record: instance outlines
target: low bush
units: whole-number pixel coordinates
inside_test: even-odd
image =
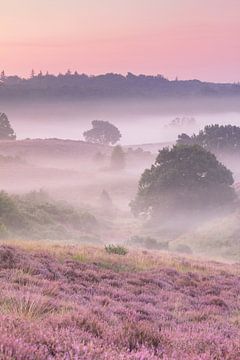
[[[125,255],[128,253],[128,250],[124,247],[123,246],[110,244],[111,245],[106,245],[105,247],[105,251],[110,254]]]
[[[48,196],[44,191],[35,192],[37,191],[21,196],[10,195],[4,192],[0,192],[0,238],[6,238],[10,236],[13,238],[61,240],[75,240],[78,242],[86,234],[95,238],[98,231],[98,223],[95,217],[91,214],[76,208],[65,202],[56,201]]]

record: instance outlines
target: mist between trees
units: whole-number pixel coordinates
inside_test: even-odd
[[[2,113],[0,127],[3,135],[0,147],[2,170],[2,189],[9,193],[1,193],[1,238],[26,238],[30,237],[87,243],[88,241],[99,244],[108,242],[151,249],[151,248],[192,253],[203,253],[207,252],[213,256],[237,259],[239,242],[234,235],[238,228],[239,206],[237,180],[240,143],[239,128],[231,125],[221,126],[217,125],[207,126],[196,135],[178,134],[177,145],[165,147],[159,143],[160,152],[156,154],[141,147],[121,146],[118,142],[122,136],[118,127],[108,121],[98,120],[92,121],[92,128],[83,132],[86,141],[78,141],[55,139],[16,140],[16,135],[6,115]],[[181,129],[189,119],[185,118],[180,120],[176,119],[168,125]],[[25,196],[30,196],[40,189],[44,189],[42,198],[38,200],[26,200]],[[218,221],[226,223],[219,238],[216,232]],[[209,227],[209,240],[206,246],[206,231]],[[195,121],[191,118],[190,128]]]

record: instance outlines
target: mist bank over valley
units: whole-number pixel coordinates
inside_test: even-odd
[[[239,84],[215,84],[196,82],[169,81],[161,77],[129,76],[123,77],[110,74],[99,77],[86,77],[75,73],[57,77],[38,75],[28,79],[6,77],[1,84],[0,91],[1,127],[3,135],[0,144],[1,188],[4,192],[0,197],[0,202],[9,203],[11,212],[4,215],[0,236],[7,238],[58,240],[69,243],[84,243],[93,242],[99,244],[115,243],[120,246],[194,254],[230,261],[238,260],[239,254],[239,208],[238,204],[240,172],[239,167],[239,132],[233,125],[239,126],[240,112]],[[162,150],[160,157],[167,151],[166,147],[174,149],[179,135],[186,146],[186,168],[170,168],[166,179],[160,177],[152,186],[153,190],[159,189],[160,193],[154,193],[147,197],[146,207],[141,208],[149,185],[148,179],[141,186],[141,176],[148,177],[154,167],[157,155]],[[175,200],[181,198],[182,194],[188,195],[189,204],[196,200],[198,192],[214,189],[219,176],[211,178],[212,168],[207,161],[201,162],[202,156],[211,158],[216,155],[218,161],[229,170],[226,185],[224,173],[219,193],[212,191],[199,198],[202,204],[195,215],[183,208],[186,198],[174,205]],[[235,194],[231,203],[206,209],[205,199],[220,198],[219,194],[224,194],[222,187],[227,186],[226,194]],[[206,132],[206,139],[202,143],[202,129],[211,124],[225,125],[216,132],[213,128],[210,138]],[[151,203],[152,199],[173,209],[166,222],[160,214],[166,210]],[[83,227],[86,212],[95,224],[93,233]],[[196,149],[199,144],[204,150],[192,163],[192,155]],[[135,214],[132,205],[138,196],[139,213]],[[219,143],[225,146],[223,153],[219,153]],[[143,185],[143,199],[138,193]],[[170,187],[162,190],[163,183]],[[15,228],[16,218],[20,225]],[[168,178],[171,174],[175,174],[172,180]],[[205,151],[213,151],[211,156]],[[185,186],[190,178],[190,186]],[[219,236],[219,228],[224,236]],[[119,92],[115,93],[115,85]],[[151,212],[155,207],[155,215]],[[182,182],[182,188],[177,186]],[[199,138],[194,135],[200,133]]]
[[[113,122],[121,129],[123,145],[148,143],[171,142],[175,140],[179,132],[185,132],[190,134],[194,131],[199,131],[203,126],[214,123],[225,124],[230,123],[238,125],[240,110],[240,87],[239,83],[231,84],[221,84],[191,80],[177,80],[171,81],[160,75],[156,76],[136,75],[129,73],[125,76],[117,74],[108,74],[95,76],[68,72],[64,75],[33,75],[28,79],[24,79],[17,76],[7,76],[2,72],[0,86],[0,109],[7,113],[20,139],[31,138],[59,138],[81,140],[83,132],[91,121],[95,119],[100,119]],[[175,117],[193,117],[197,120],[190,126],[168,126]]]
[[[112,122],[121,129],[122,136],[121,143],[125,145],[133,145],[164,142],[171,142],[175,141],[179,133],[184,132],[190,135],[194,132],[197,132],[207,124],[230,124],[238,125],[240,116],[240,107],[235,109],[225,104],[223,99],[217,103],[215,99],[209,109],[209,98],[200,106],[200,102],[195,106],[193,100],[165,100],[167,101],[129,100],[111,101],[106,99],[102,100],[75,101],[55,99],[54,101],[39,99],[33,102],[14,100],[5,102],[0,96],[0,108],[6,112],[17,134],[18,139],[35,138],[53,138],[83,140],[82,134],[87,128],[92,120],[96,119],[100,119]],[[178,124],[172,124],[173,120],[178,117],[195,118],[194,122],[190,124],[186,123]],[[239,106],[240,101],[236,102]]]

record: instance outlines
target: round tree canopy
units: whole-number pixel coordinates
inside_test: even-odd
[[[92,129],[89,130],[84,132],[83,135],[86,140],[86,141],[105,145],[114,144],[121,138],[121,134],[117,127],[107,121],[98,120],[94,120],[93,122],[92,120]]]
[[[154,212],[168,213],[176,210],[180,211],[188,209],[192,211],[215,208],[229,203],[235,199],[235,192],[231,186],[233,183],[233,177],[231,171],[218,161],[215,156],[198,145],[176,145],[171,149],[165,148],[159,152],[155,164],[149,169],[145,170],[140,180],[139,185],[138,193],[135,199],[131,204],[132,210],[135,214],[146,211],[151,207]]]

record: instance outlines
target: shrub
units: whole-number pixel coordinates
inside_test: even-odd
[[[95,217],[91,214],[80,209],[76,208],[65,202],[55,200],[51,198],[47,194],[42,191],[36,192],[37,191],[24,195],[10,195],[4,192],[0,192],[0,238],[14,237],[37,239],[57,239],[61,240],[68,239],[73,239],[77,241],[87,232],[95,236],[98,229],[98,223]]]
[[[106,245],[105,247],[105,251],[109,254],[126,255],[128,252],[128,250],[124,247],[123,246],[110,244],[111,245]]]
[[[155,326],[153,326],[146,321],[142,321],[137,323],[132,323],[128,322],[124,325],[123,330],[122,339],[123,343],[126,343],[126,345],[130,352],[137,349],[141,346],[144,345],[151,348],[156,349],[161,343],[161,336],[160,329]]]
[[[36,319],[57,311],[57,309],[54,303],[50,301],[47,297],[39,296],[33,296],[29,293],[19,296],[14,293],[10,293],[8,297],[2,299],[0,304],[1,308],[1,312],[13,314],[17,317],[24,317],[30,319]]]

